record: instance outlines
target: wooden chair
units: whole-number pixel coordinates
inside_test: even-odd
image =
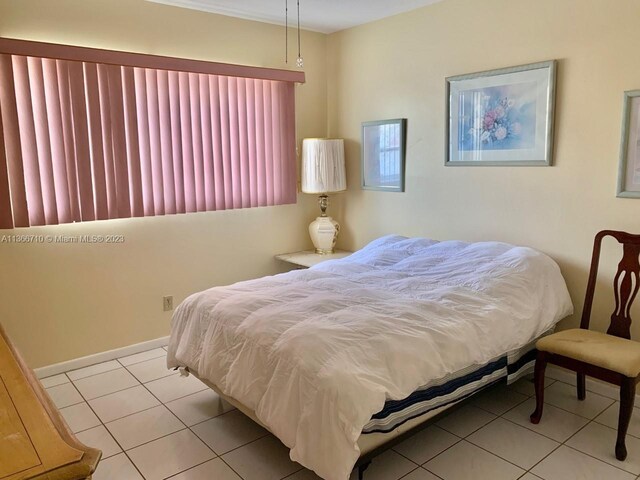
[[[637,384],[640,378],[640,343],[630,340],[630,309],[640,287],[640,235],[634,235],[623,232],[606,230],[598,233],[595,238],[591,265],[580,328],[562,331],[540,339],[535,346],[538,350],[535,367],[536,409],[530,418],[532,423],[538,424],[543,412],[544,390],[544,374],[547,362],[575,371],[577,375],[577,398],[584,401],[586,395],[585,380],[586,375],[620,386],[620,405],[617,440],[615,450],[616,458],[621,461],[627,458],[625,439],[633,409]],[[623,255],[614,279],[615,309],[611,316],[611,322],[606,334],[589,330],[590,319],[598,268],[602,239],[608,236],[615,238],[623,247]]]

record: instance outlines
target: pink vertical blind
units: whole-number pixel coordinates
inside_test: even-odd
[[[0,229],[103,219],[149,216],[284,204],[296,202],[294,82],[305,80],[294,72],[263,69],[0,39]]]

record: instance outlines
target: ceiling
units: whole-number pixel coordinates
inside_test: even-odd
[[[331,33],[438,2],[443,0],[300,0],[300,18],[301,28],[326,33]],[[284,25],[285,9],[285,0],[147,0],[152,2],[187,8],[258,21]],[[289,10],[289,25],[296,26],[296,0],[287,0]]]

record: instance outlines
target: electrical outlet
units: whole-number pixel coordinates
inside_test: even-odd
[[[173,296],[164,296],[163,299],[163,310],[165,311],[169,311],[173,310]]]

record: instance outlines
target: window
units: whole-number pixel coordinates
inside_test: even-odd
[[[38,43],[0,39],[0,229],[103,219],[136,217],[296,203],[294,81],[305,81],[302,73]]]

